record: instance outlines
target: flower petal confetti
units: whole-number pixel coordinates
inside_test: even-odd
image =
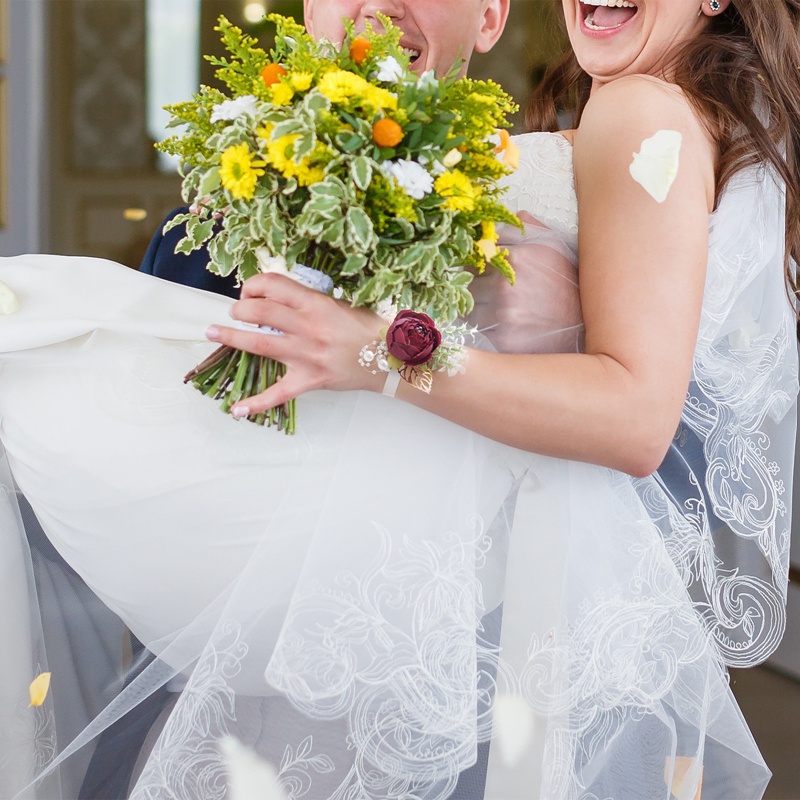
[[[20,306],[18,299],[11,289],[4,283],[0,281],[0,315],[9,315],[14,313],[19,310]]]
[[[256,798],[263,800],[286,800],[274,768],[230,735],[219,740],[219,747],[229,774],[229,800],[252,800]]]
[[[37,707],[42,706],[45,701],[49,690],[51,679],[51,672],[45,672],[37,676],[31,683],[29,687],[30,701],[30,706]]]
[[[659,203],[664,203],[678,173],[680,152],[682,144],[682,136],[680,132],[672,130],[660,130],[653,136],[643,141],[639,152],[634,154],[629,170],[632,177],[638,183]]]
[[[499,749],[501,759],[505,765],[509,767],[517,764],[524,755],[532,739],[534,731],[534,715],[524,698],[518,695],[499,692],[494,701],[493,710],[493,729]]]

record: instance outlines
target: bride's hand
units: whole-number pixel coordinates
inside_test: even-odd
[[[283,336],[212,325],[206,332],[208,339],[242,350],[279,361],[286,365],[286,374],[280,381],[263,392],[239,402],[230,411],[238,417],[254,415],[280,405],[308,391],[320,389],[345,390],[380,390],[384,376],[373,376],[359,365],[358,358],[361,348],[379,337],[380,330],[387,322],[367,309],[357,308],[308,288],[285,276],[274,274],[261,274],[248,279],[242,286],[241,299],[231,307],[230,314],[233,319],[246,323],[270,326],[284,332]]]

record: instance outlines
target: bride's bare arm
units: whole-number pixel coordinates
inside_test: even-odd
[[[707,255],[708,215],[713,205],[714,153],[710,141],[684,99],[676,91],[650,79],[621,79],[594,93],[574,139],[574,164],[579,204],[580,295],[586,330],[586,353],[515,355],[471,351],[465,374],[450,378],[437,374],[429,396],[402,382],[396,396],[494,439],[527,450],[610,466],[637,475],[650,474],[659,464],[676,430],[688,385],[702,301]],[[251,414],[314,388],[381,390],[385,375],[372,376],[357,365],[359,347],[374,339],[383,322],[365,310],[353,310],[276,276],[251,278],[233,312],[237,319],[271,324],[288,332],[281,338],[224,329],[212,332],[212,338],[285,361],[290,369],[281,383],[246,403]],[[628,173],[634,152],[659,130],[677,130],[683,137],[678,174],[665,202],[659,203]]]

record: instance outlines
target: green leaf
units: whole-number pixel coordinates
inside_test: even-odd
[[[221,186],[220,172],[218,167],[214,167],[207,171],[200,182],[200,184],[198,193],[202,196],[208,196]]]
[[[188,255],[193,252],[196,248],[191,239],[188,236],[184,237],[176,244],[175,251],[176,254],[180,253]]]
[[[363,252],[373,249],[376,239],[372,222],[364,210],[359,207],[356,206],[348,208],[346,216],[347,224],[347,238],[348,242],[356,252]]]
[[[313,132],[308,132],[304,134],[295,142],[293,160],[298,163],[303,159],[312,153],[316,145],[316,138]]]
[[[226,248],[227,238],[223,233],[214,237],[209,244],[208,249],[211,260],[209,266],[209,270],[221,276],[225,277],[235,272],[236,264],[234,257]]]
[[[273,142],[284,136],[303,133],[303,127],[301,123],[294,119],[289,119],[275,125],[270,137]]]
[[[339,180],[332,176],[328,176],[324,181],[314,184],[310,188],[310,194],[314,197],[320,196],[333,197],[340,199],[344,198],[344,186]]]
[[[187,223],[192,215],[188,213],[180,214],[175,216],[164,225],[162,232],[164,234],[181,225]]]
[[[305,204],[303,211],[303,216],[309,216],[313,214],[319,215],[327,219],[332,219],[340,215],[341,202],[337,199],[333,197],[314,197]]]
[[[344,245],[345,227],[345,223],[343,218],[339,217],[324,224],[319,239],[340,250]]]
[[[363,306],[374,302],[376,293],[377,283],[376,278],[374,277],[365,281],[355,294],[352,301],[352,305],[357,306]]]
[[[356,186],[363,191],[366,191],[371,183],[373,170],[371,161],[367,158],[363,156],[359,156],[352,161],[351,168],[351,175]]]
[[[257,259],[253,251],[247,251],[239,266],[239,275],[241,282],[259,273],[259,269]]]
[[[215,225],[215,221],[212,217],[194,228],[193,234],[193,240],[197,247],[199,247],[211,238],[213,234]]]
[[[336,134],[335,141],[338,148],[347,153],[352,153],[357,151],[363,146],[364,142],[357,134],[347,131]]]
[[[359,254],[348,256],[347,258],[340,268],[339,273],[343,276],[351,276],[359,273],[363,271],[367,265],[369,260],[365,255]]]
[[[317,113],[329,110],[331,107],[331,101],[324,95],[317,91],[313,91],[307,95],[304,101],[304,105],[312,112]]]

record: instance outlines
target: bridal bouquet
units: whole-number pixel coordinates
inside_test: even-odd
[[[274,49],[268,53],[223,17],[217,27],[230,58],[209,58],[229,93],[203,86],[191,101],[170,106],[171,126],[183,129],[158,147],[180,157],[184,199],[192,212],[174,217],[166,229],[185,223],[187,232],[175,250],[186,254],[207,244],[211,271],[226,276],[235,272],[240,282],[261,271],[282,271],[325,292],[333,287],[354,306],[387,306],[418,311],[447,326],[473,308],[469,286],[474,273],[493,267],[514,282],[506,251],[497,248],[496,223],[520,224],[500,202],[498,180],[513,169],[514,147],[504,127],[516,106],[497,84],[457,77],[456,71],[442,78],[410,71],[410,56],[400,45],[402,32],[383,17],[384,32],[355,33],[351,23],[342,46],[314,41],[295,20],[270,14],[278,29]],[[284,374],[283,364],[224,347],[186,376],[199,390],[220,400],[225,411],[240,399],[264,390]],[[296,425],[294,402],[250,419],[294,433]]]

